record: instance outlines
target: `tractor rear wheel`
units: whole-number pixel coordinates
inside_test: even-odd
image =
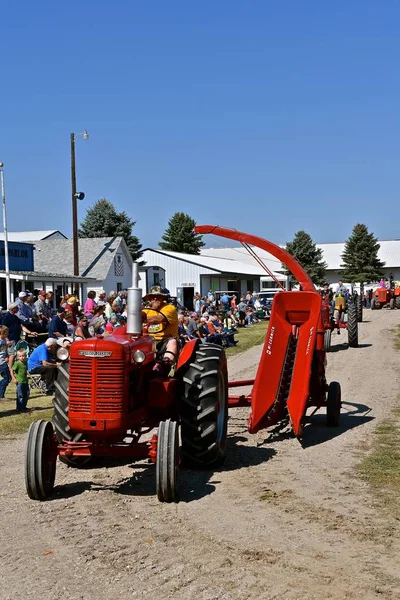
[[[348,343],[349,347],[358,347],[358,327],[356,307],[354,302],[349,302],[348,307],[347,316],[348,318],[347,323],[348,339]]]
[[[400,309],[400,295],[396,296],[395,297],[395,307],[398,309]]]
[[[58,369],[58,374],[55,383],[55,395],[53,399],[54,413],[52,420],[58,442],[72,441],[76,442],[85,440],[83,434],[73,434],[69,426],[68,411],[69,366],[69,363],[63,363]],[[88,464],[90,457],[70,457],[60,456],[60,461],[71,467],[79,468]]]
[[[54,438],[54,430],[51,423],[42,419],[31,424],[29,428],[25,461],[25,480],[27,493],[30,498],[36,500],[44,500],[50,496],[54,488],[57,455],[56,450],[56,442]]]
[[[183,462],[188,466],[203,468],[223,461],[225,452],[227,433],[228,403],[228,387],[227,364],[225,353],[220,346],[212,344],[203,344],[196,351],[190,365],[183,377],[183,383],[184,387],[181,399],[181,431],[182,445],[181,454]]]
[[[331,345],[331,337],[332,333],[331,329],[326,329],[324,333],[324,349],[327,353],[330,349]]]
[[[391,310],[393,310],[395,307],[395,299],[393,298],[391,298],[389,304]]]
[[[355,297],[355,303],[356,307],[357,319],[358,322],[362,322],[363,316],[363,300],[361,294],[357,294]]]
[[[327,396],[326,413],[327,427],[335,427],[339,425],[340,418],[341,400],[341,387],[339,382],[332,381],[329,386]]]
[[[159,501],[164,502],[175,502],[178,498],[178,475],[179,455],[178,422],[168,419],[165,421],[161,421],[159,425],[158,432],[156,470],[156,490]]]

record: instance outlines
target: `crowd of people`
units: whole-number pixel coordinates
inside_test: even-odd
[[[59,367],[62,363],[57,358],[57,349],[61,346],[67,346],[75,340],[82,340],[98,336],[106,337],[113,334],[114,330],[127,324],[127,291],[109,293],[89,291],[85,302],[81,304],[77,294],[65,294],[55,310],[53,293],[38,289],[36,296],[28,291],[21,291],[15,301],[10,303],[6,312],[1,313],[0,340],[0,400],[4,399],[8,385],[12,380],[17,387],[16,412],[26,412],[29,395],[29,375],[40,375],[45,385],[45,393],[53,396]],[[177,308],[171,303],[169,291],[154,285],[143,299],[142,316],[148,333],[156,339],[158,360],[156,367],[167,373],[176,362],[180,350],[188,340],[198,339],[203,343],[213,343],[226,347],[236,346],[235,334],[238,328],[250,326],[257,322],[257,298],[250,292],[239,299],[234,295],[225,294],[217,301],[211,291],[204,299],[197,292],[193,299],[193,310]],[[28,336],[33,342],[27,343]]]
[[[9,303],[7,312],[1,313],[0,340],[0,400],[4,399],[8,385],[12,381],[17,385],[16,412],[26,412],[29,395],[28,374],[39,374],[45,383],[45,394],[54,395],[57,368],[61,363],[57,359],[56,352],[60,345],[67,346],[75,340],[87,339],[99,335],[107,336],[112,334],[115,328],[124,326],[127,318],[126,291],[112,292],[107,296],[103,291],[97,298],[96,291],[89,291],[85,302],[82,307],[77,295],[67,294],[63,297],[57,309],[53,309],[53,293],[39,290],[36,297],[29,291],[21,291],[14,302]],[[32,341],[29,345],[24,339],[28,335]],[[42,338],[48,338],[42,343],[38,343]]]

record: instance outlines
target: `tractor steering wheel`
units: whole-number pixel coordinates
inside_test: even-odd
[[[160,323],[154,323],[152,324],[147,321],[148,325],[147,327],[147,331],[149,335],[161,333],[166,330],[167,326],[168,326],[169,322],[165,315],[162,312],[162,311],[151,308],[146,309],[144,307],[143,311],[146,315],[147,318],[147,314],[146,310],[152,311],[152,312],[160,314],[163,316],[163,321]]]

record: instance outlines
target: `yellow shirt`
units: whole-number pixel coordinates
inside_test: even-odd
[[[148,329],[148,333],[157,340],[161,340],[165,338],[178,337],[178,316],[176,308],[170,304],[166,304],[161,307],[160,312],[165,316],[167,320],[160,323],[149,324]],[[159,315],[159,312],[149,309],[143,309],[149,318],[150,317]]]

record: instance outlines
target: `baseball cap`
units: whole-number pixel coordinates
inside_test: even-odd
[[[67,302],[67,303],[71,304],[76,302],[76,297],[74,296],[70,296]]]
[[[46,295],[46,294],[45,290],[40,290],[38,293],[38,295]]]
[[[60,314],[65,313],[66,311],[64,307],[60,306],[57,310],[57,313]]]
[[[19,298],[23,298],[27,297],[27,293],[23,291],[21,291],[18,295]]]

